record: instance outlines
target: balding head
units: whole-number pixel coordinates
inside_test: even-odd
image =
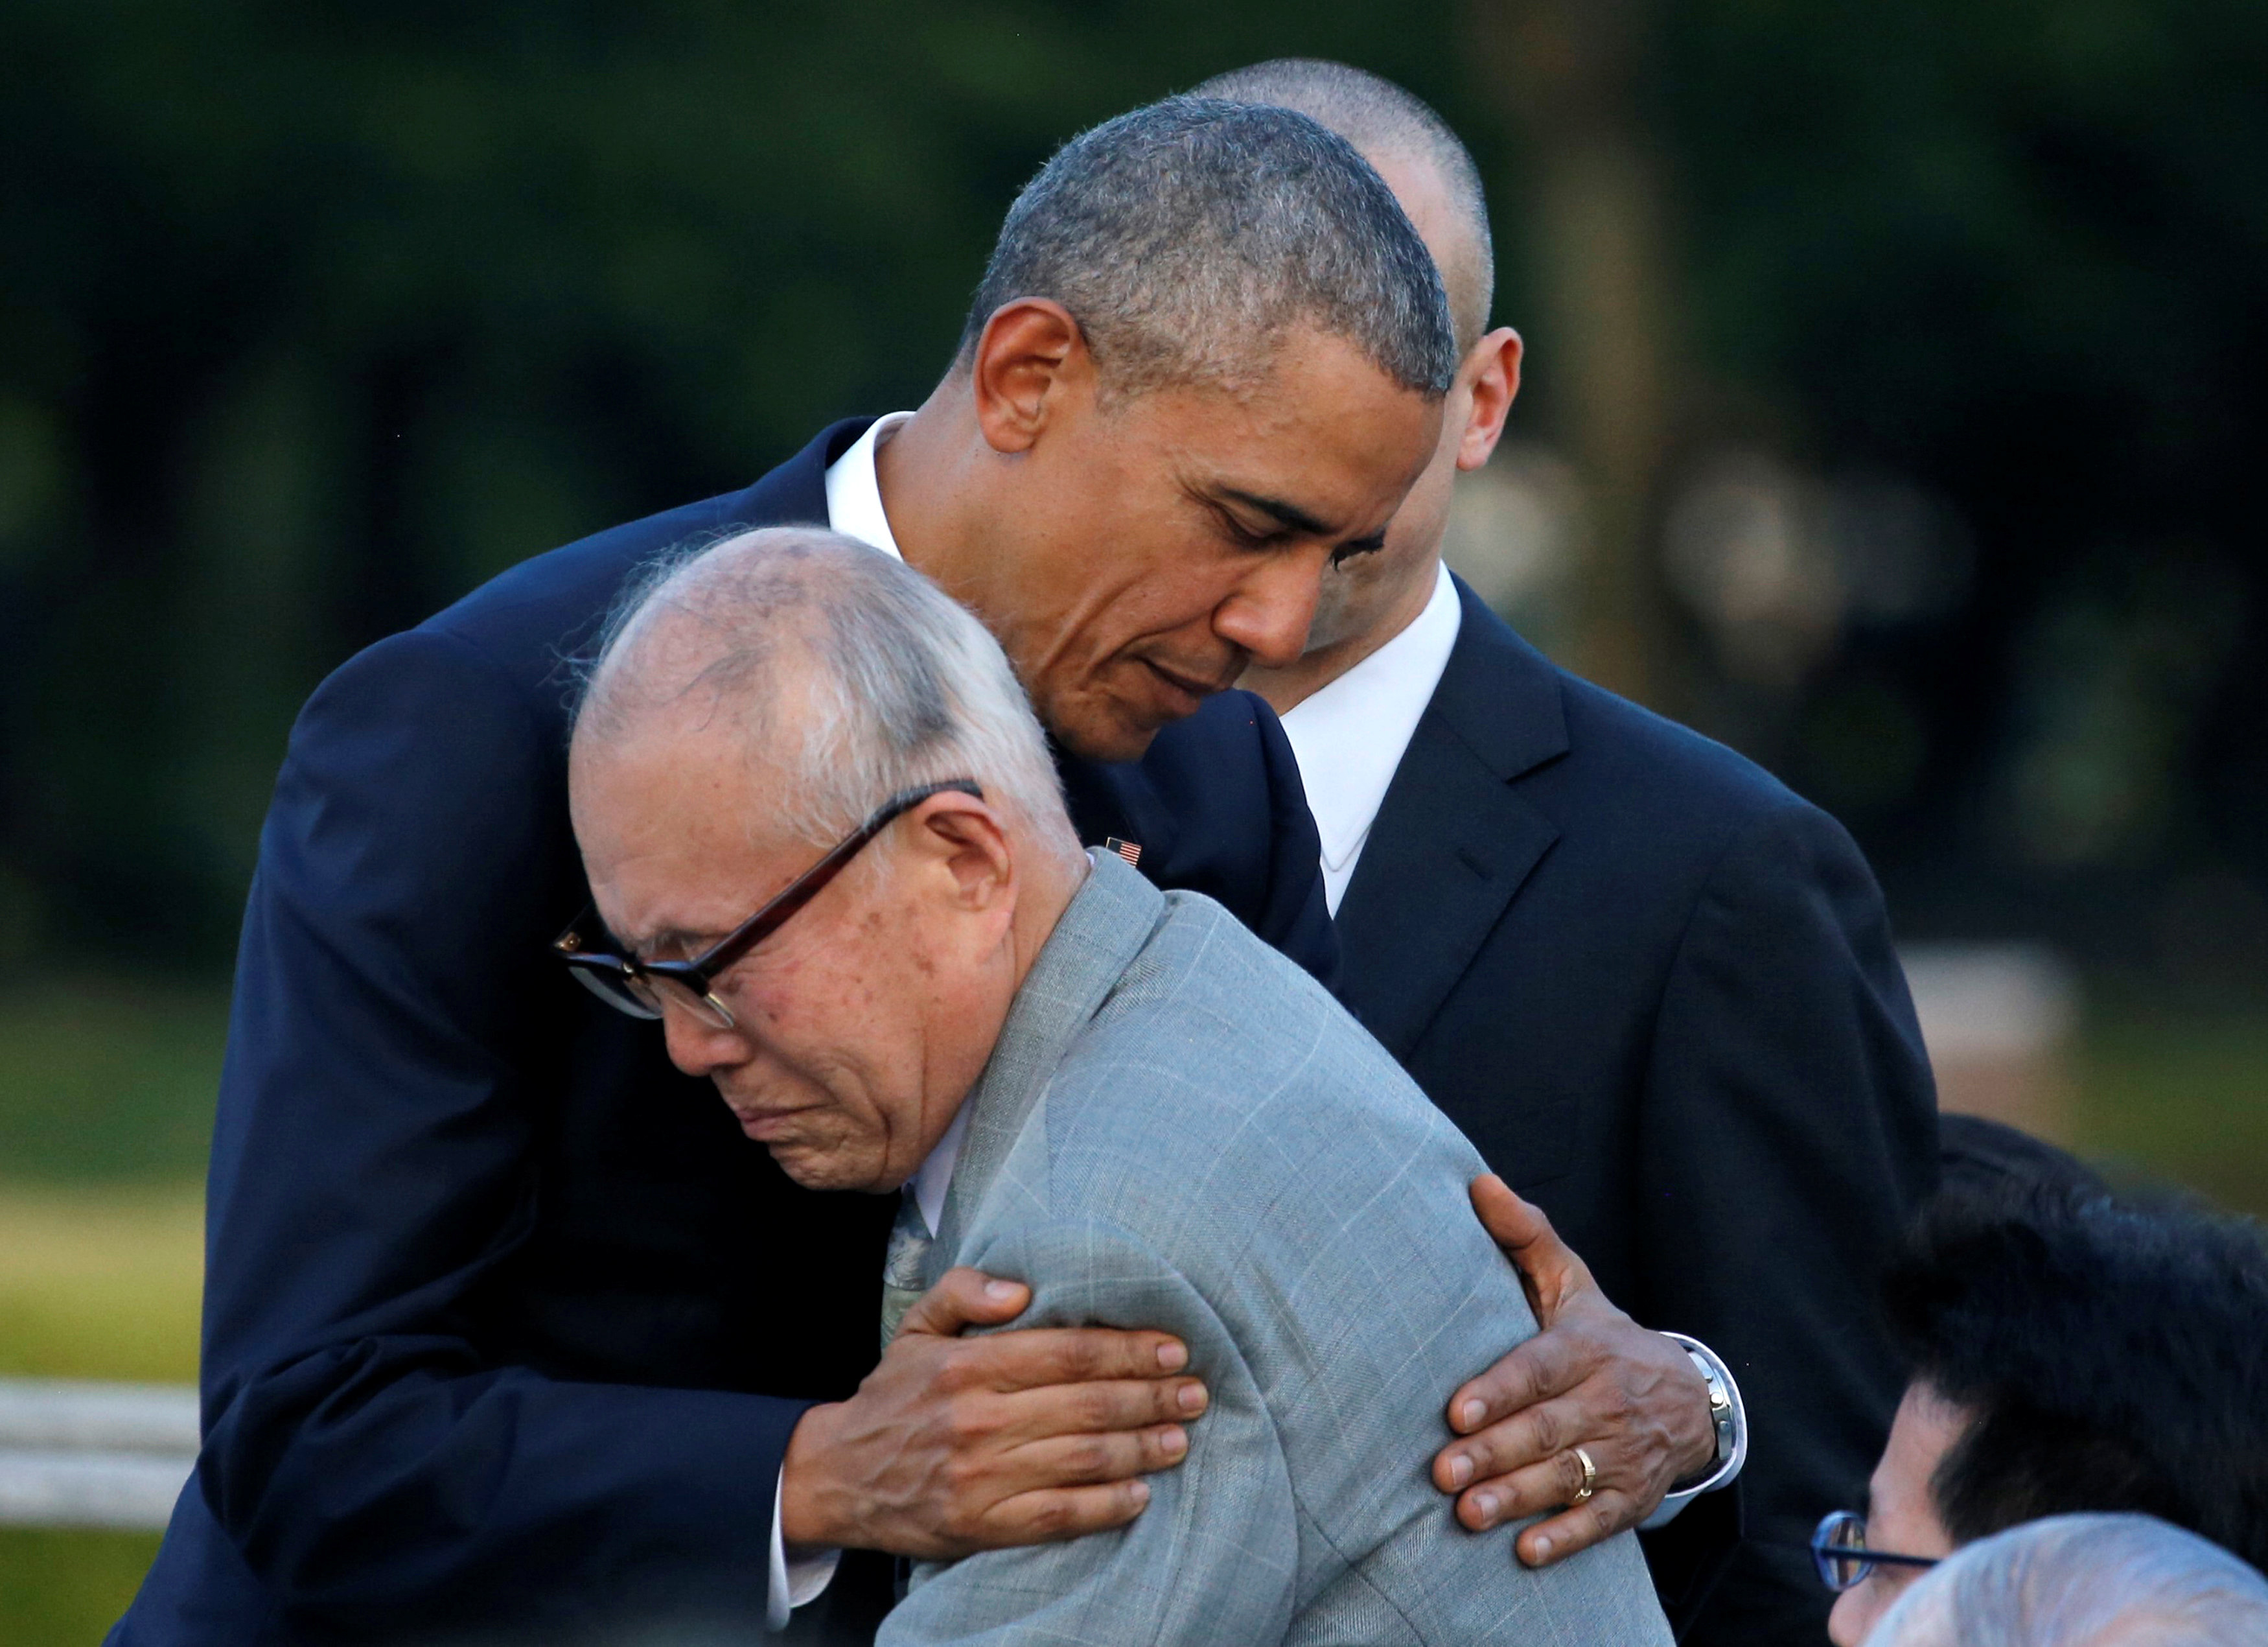
[[[2033,1521],[1969,1546],[1918,1582],[1867,1639],[1867,1647],[2223,1647],[2240,1643],[2268,1643],[2268,1579],[2228,1552],[2195,1535],[2145,1515],[2085,1513]]]
[[[590,673],[570,747],[570,808],[596,906],[611,938],[600,950],[650,964],[703,958],[874,816],[892,816],[831,880],[738,958],[720,958],[700,992],[655,991],[672,1059],[687,1073],[711,1077],[746,1131],[806,1187],[886,1189],[902,1183],[937,1142],[983,1066],[1023,975],[1086,872],[1042,735],[998,645],[976,620],[918,573],[881,553],[816,528],[753,531],[659,568],[628,595]]]
[[[1318,59],[1282,58],[1233,70],[1202,83],[1190,95],[1276,107],[1298,111],[1344,138],[1384,175],[1412,217],[1437,260],[1446,286],[1460,356],[1469,351],[1486,329],[1493,292],[1493,249],[1484,196],[1476,166],[1463,143],[1428,103],[1388,80],[1346,64]]]
[[[890,794],[949,777],[975,776],[1053,846],[1074,847],[1043,735],[998,646],[972,616],[904,564],[835,533],[808,527],[762,529],[658,563],[628,589],[603,635],[575,718],[575,746],[589,752],[637,737],[716,734],[765,785],[765,826],[811,845],[832,844]]]

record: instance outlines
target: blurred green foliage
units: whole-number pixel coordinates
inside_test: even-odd
[[[1532,333],[1523,432],[1550,433],[1564,386],[1533,307],[1527,176],[1504,82],[1476,43],[1501,6],[1096,0],[864,1],[824,9],[688,1],[354,7],[326,0],[18,0],[0,18],[0,953],[63,949],[136,967],[208,967],[225,955],[289,718],[313,683],[357,646],[424,616],[502,566],[588,528],[747,480],[832,417],[913,401],[941,366],[999,212],[1048,148],[1080,125],[1238,62],[1296,51],[1356,60],[1432,98],[1472,141],[1491,188],[1504,274],[1498,312]],[[1669,196],[1675,318],[1692,390],[1680,439],[1759,441],[1829,474],[1892,472],[1948,500],[1977,540],[1970,599],[1931,623],[1857,627],[1818,676],[1764,703],[1704,683],[1692,712],[1848,816],[1923,925],[2053,927],[2072,899],[2124,920],[2173,874],[2261,875],[2268,841],[2268,672],[2260,642],[2268,358],[2268,11],[2249,0],[2020,0],[1984,11],[1940,0],[1871,10],[1791,0],[1638,1],[1638,111]]]
[[[2095,1015],[2085,1038],[2074,1126],[2084,1149],[2114,1173],[2136,1171],[2193,1190],[2225,1206],[2268,1220],[2268,1016],[2160,1007],[2132,1008]]]

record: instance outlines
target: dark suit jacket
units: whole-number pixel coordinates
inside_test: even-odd
[[[1513,1185],[1542,1205],[1614,1299],[1647,1326],[1690,1332],[1724,1355],[1742,1383],[1753,1448],[1742,1484],[1748,1538],[1689,1640],[1816,1647],[1829,1602],[1800,1547],[1821,1513],[1859,1502],[1904,1380],[1874,1318],[1872,1280],[1903,1222],[1935,1182],[1934,1091],[1875,883],[1845,831],[1742,757],[1555,668],[1460,584],[1463,625],[1443,677],[1396,772],[1341,905],[1342,996]],[[1667,1605],[1689,1615],[1731,1533],[1728,1495],[1711,1495],[1649,1541]]]
[[[431,620],[353,659],[314,694],[293,734],[265,831],[247,916],[211,1162],[202,1375],[206,1447],[154,1570],[114,1640],[161,1644],[389,1638],[501,1623],[549,1636],[611,1612],[689,1609],[762,1621],[776,1479],[788,1434],[808,1403],[848,1395],[875,1359],[880,1270],[894,1199],[805,1193],[739,1133],[710,1085],[676,1074],[654,1029],[611,1012],[575,985],[546,949],[587,898],[565,804],[567,655],[588,641],[630,570],[666,547],[753,525],[825,521],[824,466],[865,428],[839,424],[749,489],[607,532],[521,565]],[[1162,733],[1139,764],[1060,763],[1082,838],[1138,841],[1145,873],[1218,897],[1263,936],[1326,974],[1335,950],[1297,766],[1272,713],[1233,692]]]

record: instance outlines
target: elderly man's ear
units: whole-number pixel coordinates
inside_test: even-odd
[[[1015,858],[1001,816],[987,801],[952,791],[931,797],[916,809],[909,829],[910,848],[925,869],[938,872],[939,887],[949,900],[968,913],[994,910],[1012,913],[1018,879]]]

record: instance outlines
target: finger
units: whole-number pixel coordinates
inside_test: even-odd
[[[899,1333],[954,1337],[969,1326],[997,1326],[1012,1320],[1029,1304],[1029,1288],[1010,1280],[991,1277],[965,1266],[951,1269],[907,1309]]]
[[[1147,1483],[1138,1479],[1108,1484],[1035,1491],[1012,1496],[994,1505],[982,1518],[972,1540],[975,1547],[1002,1547],[1065,1540],[1128,1524],[1143,1512],[1152,1496]]]
[[[1494,1174],[1475,1179],[1468,1190],[1476,1212],[1486,1230],[1518,1267],[1542,1326],[1547,1326],[1572,1293],[1595,1289],[1595,1282],[1583,1260],[1557,1234],[1542,1208],[1521,1198]]]
[[[1589,1445],[1595,1459],[1602,1439],[1580,1400],[1564,1395],[1528,1407],[1443,1450],[1439,1479],[1446,1490],[1456,1490],[1492,1476],[1502,1475],[1565,1455],[1576,1444]]]
[[[1458,1496],[1458,1520],[1475,1532],[1572,1507],[1583,1486],[1582,1465],[1572,1448],[1506,1473],[1484,1480]],[[1627,1499],[1619,1488],[1609,1488],[1606,1480],[1618,1464],[1595,1443],[1585,1448],[1592,1456],[1596,1476],[1591,1504],[1612,1490]]]
[[[1163,1333],[1085,1327],[1024,1329],[966,1340],[954,1348],[952,1363],[944,1375],[950,1387],[990,1389],[1008,1392],[1092,1381],[1170,1379],[1188,1364],[1188,1351],[1179,1340]]]
[[[1004,1483],[1011,1494],[1123,1481],[1176,1466],[1188,1456],[1189,1431],[1177,1423],[1125,1433],[1079,1435],[1046,1439],[1015,1448],[1004,1459]]]
[[[1547,1331],[1521,1344],[1485,1372],[1464,1385],[1451,1398],[1447,1415],[1451,1429],[1468,1437],[1572,1390],[1596,1370],[1596,1356],[1568,1333]]]
[[[1491,1173],[1474,1178],[1469,1186],[1469,1194],[1479,1220],[1496,1244],[1509,1252],[1517,1252],[1551,1234],[1550,1221],[1541,1208],[1520,1197],[1499,1176]]]
[[[1589,1500],[1522,1532],[1514,1547],[1523,1564],[1538,1568],[1552,1564],[1636,1525],[1642,1518],[1637,1506],[1618,1491],[1602,1488]]]
[[[1002,1395],[985,1422],[1005,1444],[1027,1444],[1061,1437],[1126,1433],[1156,1426],[1192,1421],[1203,1414],[1209,1399],[1201,1381],[1186,1377],[1171,1380],[1133,1380],[1049,1385]]]

